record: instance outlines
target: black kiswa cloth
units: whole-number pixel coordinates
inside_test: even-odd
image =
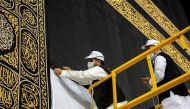
[[[58,67],[52,65],[52,66],[49,67],[54,70],[54,69]]]
[[[63,66],[51,65],[50,64],[50,68],[54,70],[55,68],[59,68],[63,70]]]
[[[157,109],[154,107],[155,106],[148,108],[150,109]]]

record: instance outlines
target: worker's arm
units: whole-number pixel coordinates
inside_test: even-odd
[[[86,82],[90,81],[97,80],[101,79],[107,76],[107,73],[100,67],[96,66],[96,67],[91,68],[87,70],[82,71],[66,70],[62,70],[60,77],[63,78],[67,78],[75,81],[80,83],[81,82]]]

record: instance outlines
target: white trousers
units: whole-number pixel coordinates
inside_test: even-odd
[[[163,109],[190,109],[190,96],[184,96],[174,95],[174,93],[172,92],[170,92],[170,97],[166,98],[161,102]]]

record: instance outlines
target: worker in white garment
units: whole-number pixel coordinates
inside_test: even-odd
[[[88,68],[87,70],[81,71],[76,71],[72,70],[68,67],[64,67],[65,70],[63,70],[59,68],[55,68],[54,70],[55,74],[63,78],[68,78],[75,81],[79,83],[92,83],[92,81],[96,81],[101,79],[107,76],[110,72],[108,68],[104,66],[104,58],[103,54],[98,51],[92,51],[89,56],[85,57],[85,59],[88,59],[88,65],[87,63]],[[112,80],[110,79],[104,83],[94,89],[94,93],[93,97],[95,101],[98,108],[100,109],[104,109],[108,108],[110,109],[112,102],[113,104],[112,87]],[[119,105],[126,102],[125,99],[124,95],[121,90],[117,84],[117,90],[118,102],[123,102],[118,104]]]
[[[154,68],[154,72],[156,80],[157,86],[160,86],[177,77],[181,75],[179,68],[175,63],[170,56],[158,50],[158,51],[155,52],[151,54],[151,57]],[[190,97],[188,93],[188,89],[186,87],[184,83],[183,83],[179,85],[162,93],[158,95],[159,99],[159,101],[162,105],[163,109],[190,109]],[[150,40],[148,40],[145,45],[142,46],[142,49],[146,49],[147,50],[159,44],[159,41],[152,39]],[[147,77],[143,79],[143,83],[147,85],[152,85],[151,78],[149,77]]]

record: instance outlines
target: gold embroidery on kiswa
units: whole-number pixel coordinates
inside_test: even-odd
[[[10,108],[11,108],[13,104],[13,97],[11,91],[5,87],[1,86],[0,87],[0,108],[7,108],[5,109]]]
[[[38,3],[40,4],[39,9],[39,17],[43,19],[39,19],[39,24],[40,26],[41,24],[41,28],[39,28],[39,35],[40,47],[40,51],[39,53],[40,57],[39,57],[40,59],[39,66],[47,66],[46,61],[47,60],[45,60],[47,56],[46,51],[47,53],[46,48],[46,41],[45,41],[46,39],[44,31],[45,31],[44,28],[42,28],[43,27],[45,27],[45,22],[43,20],[45,19],[45,15],[43,11],[44,9],[44,3],[43,3],[44,1],[43,0],[39,0]],[[48,78],[46,72],[47,72],[47,68],[46,70],[47,67],[40,67],[40,71],[38,71],[42,73],[40,73],[41,85],[41,90],[45,92],[41,94],[42,98],[42,107],[47,109],[49,104],[47,103],[49,103],[48,94],[45,90],[47,90],[48,84],[47,85],[48,80],[45,78]]]
[[[0,15],[0,50],[2,51],[6,50],[10,50],[10,49],[13,44],[14,43],[16,42],[13,42],[13,38],[15,37],[13,32],[13,28],[11,26],[7,21],[1,13]]]
[[[122,15],[129,21],[140,31],[148,38],[150,39],[151,38],[156,39],[161,41],[165,39],[162,34],[147,21],[140,13],[136,10],[125,0],[121,0],[118,2],[114,0],[105,0],[113,7]],[[174,60],[184,71],[188,71],[190,68],[190,63],[176,48],[172,45],[170,45],[163,48],[163,51],[170,55]]]
[[[37,41],[36,43],[35,39],[32,38],[32,34],[27,31],[23,31],[25,32],[21,32],[22,36],[22,47],[21,56],[23,60],[23,62],[27,67],[29,69],[33,71],[34,73],[37,68],[37,59],[38,61],[37,52]]]
[[[9,9],[12,8],[13,8],[14,4],[14,0],[0,0],[0,5],[1,5]]]
[[[0,64],[0,72],[1,70],[0,77],[0,108],[4,109],[4,108],[8,109],[7,108],[11,109],[9,108],[13,108],[15,109],[16,106],[17,108],[18,102],[18,89],[19,75],[14,71],[2,64]]]
[[[14,52],[3,55],[0,55],[0,60],[7,62],[9,64],[15,68],[18,68],[18,51],[16,48]]]
[[[31,9],[24,5],[21,5],[20,8],[20,12],[24,21],[28,24],[30,25],[28,26],[36,27],[37,25],[36,15],[34,13]]]
[[[24,0],[25,2],[33,6],[36,6],[37,2],[37,0]]]
[[[44,4],[44,0],[0,0],[0,60],[0,109],[19,109],[24,108],[31,109],[49,109],[49,93],[47,71],[47,61],[45,31]]]
[[[35,108],[37,109],[39,104],[38,97],[39,97],[39,93],[37,89],[34,85],[29,82],[25,81],[24,80],[21,84],[21,93],[20,93],[22,97],[20,98],[23,102],[21,103],[21,107],[24,108],[32,108],[36,109]]]
[[[0,84],[12,89],[16,84],[16,80],[17,82],[18,80],[19,79],[17,74],[14,72],[2,66],[0,66],[0,72],[1,70],[0,77]]]
[[[4,46],[4,49],[0,49],[0,60],[3,60],[4,61],[15,68],[18,69],[18,41],[17,43],[18,37],[18,20],[16,16],[12,15],[11,14],[10,12],[3,10],[0,6],[0,26],[1,24],[0,29],[1,31],[0,36],[1,34],[0,43],[1,43],[0,46]]]
[[[170,21],[158,7],[150,0],[135,0],[137,4],[138,4],[153,18],[167,33],[171,36],[176,33],[179,32],[178,28]],[[186,37],[185,40],[187,44],[188,49],[190,49],[190,43]],[[178,38],[177,42],[181,47],[180,41]],[[190,56],[190,51],[188,50],[187,51],[187,52]]]
[[[38,84],[39,84],[39,72],[33,73],[35,72],[31,72],[29,73],[25,68],[24,66],[22,69],[21,67],[21,75],[27,78],[33,82],[33,83]]]
[[[36,20],[32,13],[33,12],[28,11],[30,10],[25,9],[24,8],[23,13],[24,20],[28,22],[32,25],[36,25]]]

